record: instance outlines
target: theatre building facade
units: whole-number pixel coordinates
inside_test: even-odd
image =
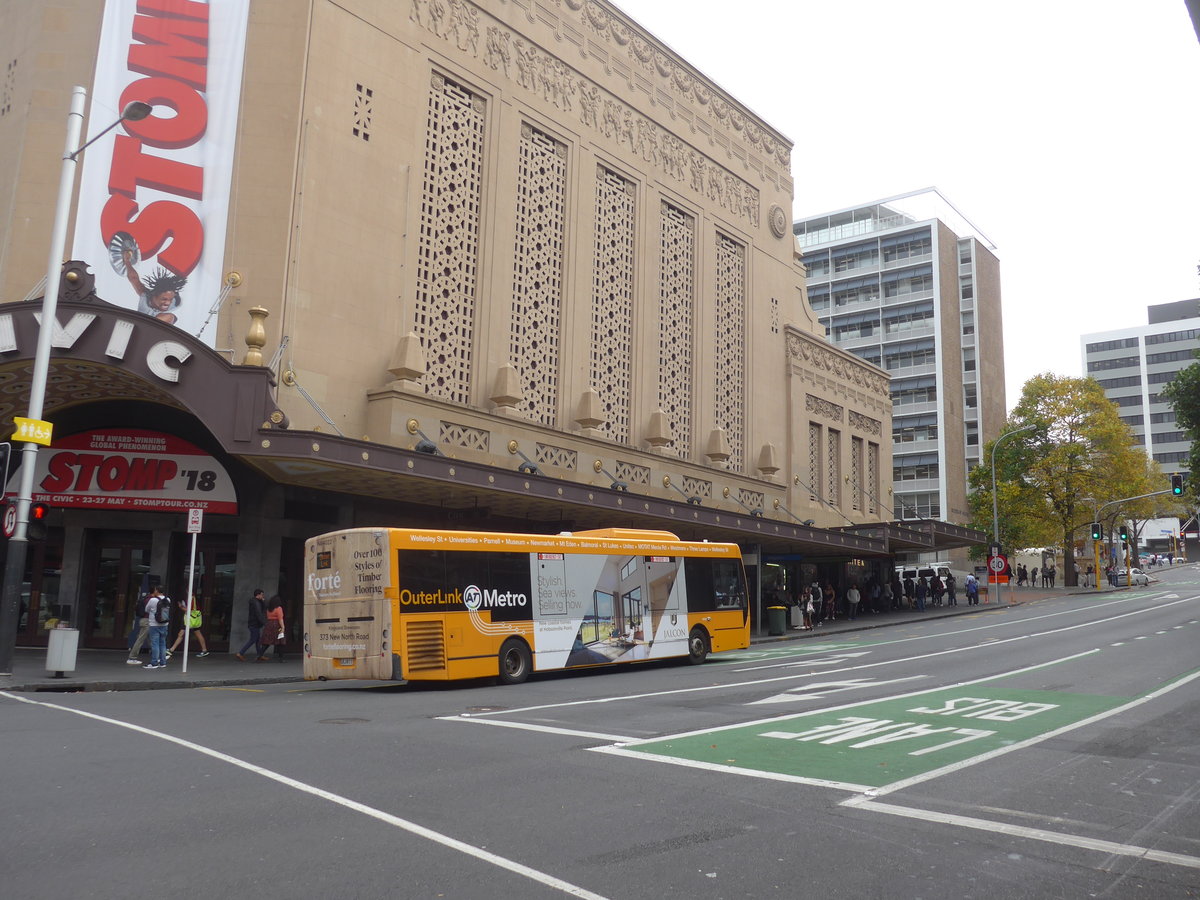
[[[246,598],[259,586],[299,610],[303,540],[316,533],[362,524],[551,533],[601,527],[649,528],[741,544],[758,596],[815,577],[842,585],[885,570],[894,552],[967,544],[979,535],[949,523],[891,523],[891,401],[885,373],[828,343],[810,310],[790,225],[794,185],[790,141],[603,0],[232,1],[225,4],[68,0],[50,10],[23,4],[0,42],[6,74],[0,117],[0,161],[16,178],[1,189],[0,422],[25,414],[39,326],[54,328],[46,409],[55,439],[39,452],[33,497],[51,504],[48,537],[31,545],[18,643],[41,645],[54,619],[78,625],[84,646],[124,648],[135,598],[153,578],[181,598],[192,583],[217,650],[244,636]],[[74,83],[90,89],[89,134],[111,123],[130,99],[154,105],[145,122],[127,121],[87,150],[55,322],[42,323],[37,285],[48,244],[65,115]],[[204,511],[193,567],[188,510]]]

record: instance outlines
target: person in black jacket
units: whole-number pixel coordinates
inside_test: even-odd
[[[264,591],[256,588],[248,606],[247,622],[249,633],[249,639],[235,655],[239,661],[246,661],[244,654],[250,647],[254,646],[256,658],[262,656],[265,649],[261,641],[262,629],[266,623],[266,613],[264,597]]]

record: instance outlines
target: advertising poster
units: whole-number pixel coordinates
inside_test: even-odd
[[[104,300],[154,316],[212,343],[212,332],[200,333],[224,285],[224,251],[236,137],[249,0],[107,0],[87,120],[89,140],[113,123],[130,101],[142,101],[154,107],[149,117],[139,121],[124,121],[84,152],[72,257],[90,263],[96,278],[96,293]]]

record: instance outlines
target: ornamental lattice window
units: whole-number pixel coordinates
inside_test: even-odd
[[[872,442],[867,443],[867,512],[873,515],[878,512],[876,500],[879,492],[878,478],[879,474],[879,444]]]
[[[597,166],[596,201],[590,364],[590,381],[599,396],[605,423],[598,429],[615,442],[629,442],[632,368],[632,313],[634,274],[635,187],[630,181],[602,166]]]
[[[694,217],[668,203],[662,203],[660,219],[659,337],[658,360],[659,380],[658,405],[666,414],[674,435],[674,446],[681,459],[691,458],[693,449],[693,377],[695,298],[695,252],[696,230]]]
[[[532,420],[553,427],[557,419],[565,218],[566,176],[566,146],[524,123],[519,144],[514,253],[514,291],[510,329],[510,357],[519,375],[523,396],[518,408]]]
[[[741,473],[745,465],[744,442],[744,412],[743,389],[745,381],[746,251],[745,246],[723,235],[717,235],[714,323],[715,341],[715,374],[714,421],[725,430],[731,453],[729,469]]]
[[[424,385],[426,394],[463,405],[469,402],[474,321],[476,312],[481,200],[484,155],[485,105],[483,98],[439,74],[434,73],[428,100],[426,138],[415,296],[415,329],[424,351],[427,370]]]
[[[827,476],[827,503],[836,508],[841,506],[840,491],[841,468],[840,463],[840,432],[833,429],[828,429],[827,436],[826,470]]]
[[[859,510],[863,508],[862,495],[862,479],[864,443],[862,438],[852,436],[851,443],[850,466],[851,505],[853,510]]]
[[[823,468],[821,455],[822,443],[822,428],[820,424],[810,422],[809,429],[809,478],[810,500],[815,502],[821,499],[817,492],[821,481]]]

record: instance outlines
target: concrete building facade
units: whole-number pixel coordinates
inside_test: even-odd
[[[904,211],[910,197],[880,201],[795,221],[794,228],[808,273],[808,300],[833,345],[882,367],[891,377],[894,515],[899,520],[940,519],[968,522],[967,472],[983,462],[981,447],[999,433],[1006,416],[999,261],[980,234],[956,234],[939,216],[918,216]]]
[[[1175,423],[1175,414],[1161,394],[1161,390],[1182,369],[1197,362],[1196,351],[1200,349],[1200,299],[1148,306],[1148,325],[1081,335],[1081,355],[1085,374],[1099,382],[1108,398],[1118,405],[1122,421],[1129,425],[1148,456],[1159,464],[1165,473],[1186,472],[1192,441]]]

